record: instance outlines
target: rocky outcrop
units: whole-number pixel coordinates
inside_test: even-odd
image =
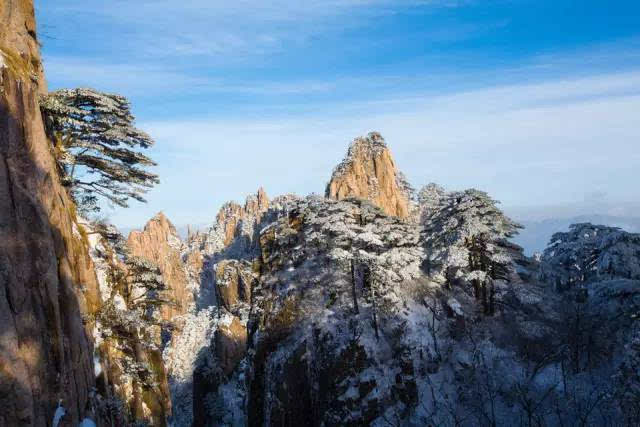
[[[269,198],[261,187],[256,193],[247,197],[244,206],[232,201],[224,204],[217,214],[215,223],[205,232],[190,235],[187,241],[187,256],[195,261],[200,257],[192,255],[197,252],[205,258],[209,258],[214,255],[219,256],[223,251],[228,257],[232,256],[236,257],[248,252],[255,252],[257,248],[257,239],[255,226],[261,221],[263,216],[270,206]]]
[[[216,264],[215,271],[215,279],[216,285],[219,295],[220,304],[230,312],[235,312],[241,304],[250,304],[251,300],[251,290],[255,279],[251,268],[251,264],[246,261],[228,260],[222,260]]]
[[[237,366],[240,361],[245,357],[247,346],[247,328],[237,317],[231,316],[229,321],[221,322],[215,334],[214,348],[216,352],[217,360],[224,376],[229,376]]]
[[[637,313],[640,286],[634,275],[637,258],[635,237],[616,232],[605,238],[606,244],[587,247],[609,249],[585,257],[590,263],[596,254],[608,282],[587,285],[582,278],[577,293],[556,294],[552,285],[536,281],[538,265],[522,256],[522,249],[508,240],[520,227],[500,211],[495,200],[477,189],[450,192],[432,183],[415,196],[401,174],[396,171],[386,146],[377,133],[355,141],[344,163],[338,167],[327,190],[328,197],[276,197],[261,215],[245,216],[239,205],[222,213],[202,241],[220,241],[203,252],[203,269],[215,294],[209,307],[187,320],[186,333],[179,337],[186,350],[169,356],[177,372],[189,372],[174,384],[175,425],[487,425],[506,426],[521,418],[568,425],[579,418],[595,423],[636,425],[634,408],[638,396],[627,391],[638,386],[635,350],[627,354]],[[570,267],[586,253],[580,247],[568,251],[571,264],[554,250],[549,255],[558,267]],[[581,411],[592,403],[600,408],[589,415]],[[597,372],[607,372],[596,383]]]
[[[171,413],[171,401],[166,372],[162,358],[162,352],[156,348],[149,348],[148,343],[154,341],[155,337],[151,336],[138,337],[135,332],[126,339],[130,341],[138,340],[137,344],[132,345],[121,337],[111,336],[105,338],[100,345],[101,354],[103,359],[104,370],[99,378],[111,387],[116,397],[113,401],[117,402],[122,405],[121,409],[114,411],[117,425],[128,425],[138,422],[161,427],[167,425],[166,421]],[[132,374],[132,369],[142,370],[145,381],[141,381]]]
[[[222,207],[218,213],[216,219],[216,223],[222,228],[223,234],[223,239],[222,241],[224,246],[228,246],[233,241],[238,224],[244,213],[241,205],[234,202],[229,202],[222,206]]]
[[[396,282],[407,287],[423,275],[419,268],[424,255],[419,245],[419,227],[389,216],[366,201],[332,201],[317,197],[302,198],[289,197],[276,199],[260,225],[260,250],[252,260],[222,260],[217,263],[215,285],[220,293],[218,310],[221,314],[210,347],[201,351],[204,356],[194,375],[194,424],[206,421],[214,425],[240,424],[245,425],[318,425],[360,420],[371,422],[389,407],[381,402],[399,394],[408,404],[415,401],[415,383],[409,378],[390,383],[368,377],[366,373],[386,368],[410,374],[414,370],[406,355],[400,355],[394,360],[377,361],[373,344],[376,334],[392,333],[397,301],[388,294]],[[369,264],[382,266],[377,279],[385,285],[377,289],[379,301],[372,301],[372,284],[363,274]],[[361,336],[362,342],[353,341],[353,334]],[[360,398],[351,395],[353,389],[359,390]],[[357,314],[353,314],[354,305],[359,307]],[[352,262],[357,270],[354,278]],[[372,398],[374,388],[378,397]]]
[[[44,130],[38,103],[38,95],[46,91],[38,47],[32,0],[17,0],[0,2],[0,423],[4,426],[35,425],[50,425],[56,410],[65,412],[60,425],[77,425],[86,416],[94,417],[90,395],[94,385],[93,348],[89,332],[92,328],[90,316],[99,304],[99,292],[93,267],[87,251],[86,236],[77,222],[74,204],[61,184]]]
[[[215,284],[222,296],[213,308],[207,344],[200,349],[193,380],[193,425],[458,425],[512,425],[513,420],[530,415],[553,423],[557,415],[569,426],[578,413],[596,421],[600,415],[585,415],[579,411],[591,398],[558,388],[565,378],[568,390],[581,384],[603,396],[625,396],[621,405],[617,397],[603,399],[597,404],[617,421],[635,397],[623,387],[636,387],[637,381],[623,373],[632,370],[624,345],[628,341],[640,293],[637,281],[625,280],[591,285],[588,299],[557,295],[548,284],[520,280],[511,276],[532,277],[515,246],[492,258],[491,276],[484,276],[474,261],[475,252],[485,250],[466,233],[485,235],[513,228],[485,195],[474,190],[454,194],[435,187],[421,194],[429,207],[421,223],[390,216],[368,201],[355,199],[336,201],[318,197],[292,198],[273,204],[259,225],[259,252],[250,260],[218,260]],[[249,302],[240,299],[241,272],[256,264]],[[615,373],[620,389],[606,376],[601,384],[582,383],[601,367]],[[488,283],[496,309],[487,311],[475,285]],[[540,402],[540,408],[529,408],[522,396]],[[532,374],[529,370],[531,365],[544,367]],[[191,425],[190,421],[176,420],[176,425]],[[497,229],[483,229],[484,222]],[[584,326],[591,332],[576,332]]]
[[[256,279],[256,266],[252,261],[259,252],[258,238],[259,226],[271,203],[262,187],[256,193],[247,197],[243,206],[234,202],[226,203],[220,210],[213,225],[207,231],[189,234],[182,251],[183,264],[189,280],[196,284],[196,311],[180,317],[171,341],[165,349],[165,358],[170,378],[173,409],[172,421],[177,425],[199,425],[209,423],[205,413],[211,402],[203,399],[210,389],[217,389],[222,373],[230,370],[244,357],[247,338],[246,322],[251,308],[252,288]]]
[[[33,83],[34,89],[39,93],[46,93],[47,89],[36,32],[36,25],[33,2],[32,0],[17,0],[8,2],[4,1],[0,6],[0,61],[13,77]]]
[[[410,213],[410,190],[403,175],[397,169],[391,153],[380,133],[373,132],[364,137],[356,138],[350,146],[346,157],[335,169],[326,188],[326,197],[337,200],[352,197],[369,200],[389,215],[404,218],[408,217]]]
[[[129,234],[127,245],[132,255],[144,258],[152,262],[158,266],[169,289],[169,295],[175,306],[164,305],[161,310],[163,319],[170,320],[176,316],[184,314],[194,302],[193,291],[190,286],[188,277],[181,256],[181,248],[182,244],[175,228],[163,213],[159,213],[149,220],[142,231],[133,231]],[[197,264],[197,260],[191,261]]]
[[[268,199],[264,191],[261,187],[256,194],[248,197],[243,207],[234,202],[228,202],[221,208],[216,218],[216,222],[221,228],[223,232],[223,242],[224,246],[228,246],[242,229],[242,222],[259,221],[261,214],[267,210],[269,205]]]

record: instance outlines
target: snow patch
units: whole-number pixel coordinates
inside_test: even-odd
[[[78,427],[97,427],[96,423],[91,419],[90,418],[86,418],[82,420]]]
[[[52,424],[53,427],[58,427],[62,419],[66,414],[66,412],[65,408],[61,405],[61,401],[59,401],[58,406],[55,411],[53,419]]]

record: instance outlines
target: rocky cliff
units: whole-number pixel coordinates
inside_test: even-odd
[[[159,267],[164,279],[170,290],[169,294],[174,305],[166,305],[161,308],[162,315],[165,320],[170,320],[177,316],[184,314],[194,302],[193,293],[194,289],[190,284],[181,256],[182,244],[175,228],[163,213],[159,213],[146,223],[142,231],[133,231],[129,234],[127,245],[132,255],[142,257],[149,260]]]
[[[100,307],[91,315],[95,321],[93,332],[94,343],[98,350],[94,356],[97,391],[105,401],[103,411],[110,425],[127,425],[139,422],[162,427],[171,413],[171,407],[166,370],[162,359],[163,335],[169,324],[163,317],[161,301],[163,297],[156,292],[148,297],[149,289],[144,283],[157,282],[164,286],[163,274],[156,265],[131,255],[126,249],[124,238],[113,228],[101,229],[96,223],[85,223],[84,227],[88,232],[88,241],[100,288]]]
[[[61,425],[75,425],[92,411],[91,391],[94,386],[93,348],[90,336],[91,322],[84,324],[85,315],[94,311],[99,303],[99,292],[92,264],[87,252],[86,238],[77,222],[74,205],[61,185],[43,126],[38,103],[38,95],[46,90],[38,48],[33,6],[30,0],[0,1],[0,409],[0,425],[50,425],[55,412],[66,412]]]
[[[251,195],[246,198],[244,206],[232,201],[224,204],[217,214],[215,223],[207,232],[200,236],[194,243],[204,253],[208,254],[217,253],[229,247],[234,243],[234,249],[241,252],[247,249],[243,245],[250,245],[254,238],[254,226],[260,219],[269,206],[269,200],[263,188],[259,188],[256,194]]]
[[[365,137],[356,138],[352,143],[344,160],[336,167],[326,188],[326,197],[337,200],[352,197],[369,200],[389,215],[405,218],[410,214],[410,190],[403,175],[397,169],[390,151],[381,135],[373,131]]]
[[[59,178],[60,174],[44,129],[38,97],[47,91],[40,59],[32,1],[24,0],[0,2],[0,405],[0,426],[76,426],[84,421],[101,425],[128,425],[139,420],[162,426],[171,412],[168,390],[160,349],[148,346],[153,337],[136,333],[139,324],[128,325],[111,304],[118,293],[119,277],[126,277],[126,272],[121,272],[110,244],[99,239],[95,229],[76,214],[76,207]],[[108,327],[104,324],[110,313],[116,313]],[[128,334],[133,338],[124,346],[122,337]],[[146,375],[146,381],[133,380]]]

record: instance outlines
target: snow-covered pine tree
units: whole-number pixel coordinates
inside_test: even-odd
[[[171,303],[166,296],[167,287],[159,268],[152,263],[141,258],[130,256],[127,250],[124,237],[112,226],[104,223],[95,223],[90,226],[91,233],[99,234],[101,239],[94,249],[104,275],[104,286],[107,291],[103,295],[103,302],[96,316],[96,342],[105,342],[110,356],[107,382],[113,384],[120,397],[129,420],[145,420],[150,417],[143,407],[162,406],[167,393],[166,386],[166,374],[162,364],[162,331],[169,327],[160,315],[160,305]],[[161,408],[150,416],[158,418],[151,421],[151,425],[157,425],[158,420],[166,416],[165,408]]]
[[[103,254],[109,265],[108,277],[112,290],[111,299],[121,298],[122,303],[115,305],[122,309],[125,305],[124,309],[140,321],[140,325],[150,328],[164,326],[159,316],[160,306],[174,304],[167,296],[168,287],[158,266],[146,259],[141,257],[131,256],[126,245],[124,238],[115,227],[103,224],[97,224],[92,227],[108,242],[102,246],[108,248],[108,253]]]
[[[435,183],[430,183],[422,188],[417,195],[418,202],[420,209],[420,219],[422,223],[428,222],[432,215],[440,211],[442,204],[446,199],[446,192],[443,187]]]
[[[560,232],[553,235],[549,244],[542,255],[540,270],[541,279],[555,285],[558,290],[567,289],[590,282],[617,278],[640,279],[640,234],[626,232],[618,228],[586,223],[572,224],[567,232]]]
[[[629,342],[625,345],[625,356],[616,373],[613,378],[617,391],[614,396],[616,397],[621,411],[628,425],[640,425],[640,326],[636,323],[633,328],[631,333]]]
[[[476,299],[481,301],[485,314],[492,314],[495,309],[495,280],[506,280],[508,275],[513,271],[513,261],[522,257],[522,249],[507,240],[515,235],[521,226],[505,216],[497,206],[498,202],[489,197],[487,193],[473,189],[457,192],[446,193],[441,187],[433,184],[420,191],[419,197],[422,207],[422,221],[425,228],[428,256],[429,273],[434,279],[439,280],[451,287],[455,284],[470,285]]]
[[[80,209],[86,212],[99,211],[98,199],[101,197],[121,207],[127,207],[129,199],[145,202],[144,196],[147,190],[159,182],[158,176],[148,171],[148,167],[155,166],[155,162],[141,152],[154,144],[153,138],[134,126],[134,117],[131,113],[129,101],[123,96],[105,93],[85,88],[57,90],[41,97],[40,106],[47,132],[54,145],[53,149],[63,182],[71,187],[71,192]]]

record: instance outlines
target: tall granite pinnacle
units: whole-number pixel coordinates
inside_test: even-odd
[[[354,197],[369,200],[389,215],[404,218],[409,215],[409,196],[402,174],[396,170],[396,166],[390,151],[381,135],[376,132],[371,132],[365,137],[356,138],[351,144],[345,158],[334,170],[331,178],[326,188],[326,197],[339,200],[350,197]]]

